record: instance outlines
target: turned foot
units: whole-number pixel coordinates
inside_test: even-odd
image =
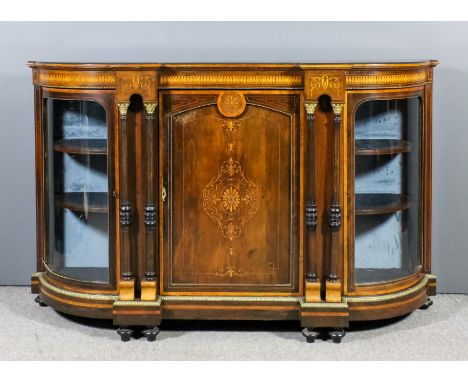
[[[42,299],[40,295],[37,295],[34,301],[40,305],[38,306],[44,307],[48,305],[42,300]]]
[[[311,329],[307,328],[304,328],[302,331],[302,335],[305,337],[307,342],[310,343],[314,343],[315,341],[318,337],[320,333]]]
[[[156,340],[156,336],[158,335],[160,331],[159,327],[155,326],[154,328],[149,328],[142,330],[142,335],[146,337],[147,339],[147,341],[151,341],[151,342]]]
[[[429,308],[432,304],[433,306],[433,301],[429,298],[427,298],[425,302],[423,304],[419,309],[425,310]]]
[[[117,332],[120,336],[122,341],[124,342],[128,342],[130,340],[133,333],[133,330],[128,328],[119,328],[118,327]]]
[[[329,334],[330,338],[332,339],[333,343],[341,343],[342,338],[345,336],[345,331],[342,329],[335,329],[337,330],[330,331]]]

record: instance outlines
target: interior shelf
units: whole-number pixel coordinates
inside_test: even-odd
[[[397,280],[402,278],[410,274],[418,272],[422,268],[418,267],[418,269],[407,269],[403,270],[400,268],[355,268],[355,280],[357,284],[372,284],[385,282]]]
[[[60,195],[56,195],[55,199],[57,207],[65,208],[74,211],[85,211],[85,202],[86,202],[88,212],[104,213],[108,213],[108,192],[87,192],[86,194],[87,196],[85,201],[85,192],[70,192]]]
[[[403,153],[411,151],[412,147],[412,143],[406,140],[390,139],[357,139],[355,142],[355,154],[360,156],[375,155],[385,155]]]
[[[107,155],[107,139],[67,139],[65,140],[61,140],[54,143],[54,150],[57,151],[72,154],[102,155]]]
[[[391,213],[406,209],[409,207],[409,200],[407,195],[382,193],[376,194],[367,193],[363,194],[356,194],[355,205],[355,215],[374,215]]]
[[[109,280],[109,269],[106,267],[62,267],[64,266],[54,269],[55,272],[60,275],[65,276],[78,280],[91,280],[96,283],[102,282],[104,283]]]

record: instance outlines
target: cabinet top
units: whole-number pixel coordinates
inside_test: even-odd
[[[146,99],[156,99],[158,89],[256,89],[303,90],[307,99],[314,99],[325,93],[337,100],[342,100],[346,90],[404,88],[432,83],[432,68],[439,63],[433,60],[426,61],[346,63],[184,63],[73,63],[31,62],[27,63],[32,69],[33,85],[51,88],[76,89],[115,89],[117,99],[125,99],[132,92],[144,95]]]
[[[438,65],[438,60],[389,60],[391,61],[333,62],[299,63],[104,63],[64,62],[47,62],[29,61],[27,65],[35,69],[58,69],[71,70],[75,69],[84,70],[126,70],[177,69],[182,70],[186,69],[195,70],[263,70],[326,69],[397,69],[431,67]]]

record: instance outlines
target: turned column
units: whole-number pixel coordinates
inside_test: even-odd
[[[119,113],[119,126],[120,148],[120,167],[121,171],[120,194],[120,237],[121,247],[120,267],[121,271],[120,278],[120,300],[134,300],[134,276],[132,271],[131,256],[131,243],[130,232],[132,220],[132,207],[129,199],[128,182],[126,178],[128,174],[128,159],[129,161],[128,146],[127,113],[130,103],[128,102],[117,102]]]
[[[155,255],[154,251],[155,245],[155,239],[159,231],[158,226],[158,211],[157,204],[155,200],[155,191],[158,185],[158,177],[156,176],[158,165],[155,166],[155,151],[158,152],[157,147],[158,143],[156,109],[158,104],[155,102],[144,102],[144,106],[146,113],[146,186],[146,200],[144,210],[144,222],[146,234],[146,253],[145,280],[141,281],[142,296],[142,300],[155,300],[157,292],[157,281],[155,269]]]
[[[341,224],[341,211],[339,190],[340,148],[340,130],[342,115],[343,103],[332,103],[332,105],[334,116],[334,143],[333,166],[332,199],[329,211],[329,224],[331,233],[330,267],[327,282],[327,287],[326,300],[330,302],[341,302],[341,283],[338,276],[339,237],[339,232]]]
[[[315,118],[314,114],[317,106],[317,102],[305,103],[307,118],[307,165],[306,188],[305,215],[305,223],[307,230],[306,238],[307,246],[307,271],[305,275],[306,302],[318,302],[321,300],[320,295],[320,282],[317,277],[316,258],[316,228],[318,221],[318,214],[316,202],[315,169],[315,153],[314,124]]]

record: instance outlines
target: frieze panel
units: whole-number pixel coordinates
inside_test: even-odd
[[[272,88],[302,88],[303,84],[302,75],[298,72],[293,74],[273,74],[265,73],[239,74],[198,74],[191,73],[185,74],[181,73],[175,74],[162,74],[160,78],[160,88],[220,88],[230,86],[241,88],[253,88],[257,87]]]
[[[343,72],[337,71],[306,71],[305,86],[306,98],[310,100],[317,100],[321,95],[326,94],[331,97],[333,101],[344,101],[344,77]]]
[[[421,71],[413,72],[396,72],[368,73],[362,72],[349,75],[346,78],[346,87],[349,89],[358,89],[375,88],[384,87],[382,88],[394,87],[418,85],[422,85],[428,80],[427,75],[425,70]]]
[[[39,73],[35,75],[33,79],[35,84],[39,84],[43,86],[47,86],[61,88],[76,88],[99,89],[111,89],[115,88],[116,80],[113,72],[85,71],[59,71],[56,70],[52,71],[39,71]]]
[[[140,71],[136,72],[117,72],[117,100],[128,100],[132,94],[137,94],[141,95],[144,101],[153,101],[157,99],[157,84],[156,80],[157,72],[143,72]]]

